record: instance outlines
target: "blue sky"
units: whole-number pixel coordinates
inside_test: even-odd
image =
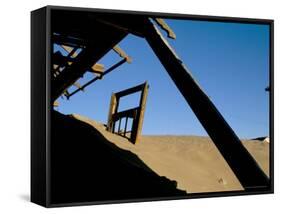
[[[269,131],[269,94],[264,90],[269,84],[269,25],[264,25],[197,21],[176,20],[166,20],[177,36],[176,40],[167,39],[201,87],[207,94],[236,133],[241,138],[249,138],[268,135]],[[86,88],[85,92],[79,92],[67,100],[59,99],[60,106],[56,109],[66,114],[78,113],[106,124],[111,93],[119,91],[147,81],[150,85],[143,127],[143,134],[207,135],[207,134],[157,58],[144,39],[129,35],[119,44],[126,53],[132,57],[132,63],[123,65],[105,77],[102,81],[98,81]],[[108,68],[121,59],[112,51],[99,61]],[[121,100],[121,110],[137,105],[137,96]],[[93,74],[87,72],[80,84],[94,78]],[[74,90],[70,87],[69,91]]]

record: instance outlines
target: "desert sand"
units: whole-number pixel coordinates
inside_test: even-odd
[[[126,138],[107,132],[104,125],[88,118],[77,114],[71,116],[92,126],[100,132],[106,139],[120,148],[131,152],[138,156],[146,165],[160,176],[164,176],[169,179],[177,182],[177,188],[185,191],[188,193],[211,192],[224,191],[243,190],[243,188],[223,157],[209,137],[193,136],[178,136],[172,135],[150,136],[142,136],[140,141],[141,142],[135,145],[129,142]],[[242,140],[243,144],[255,159],[259,165],[268,176],[269,174],[269,143],[257,140]]]

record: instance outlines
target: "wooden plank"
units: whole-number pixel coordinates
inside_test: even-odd
[[[117,107],[117,99],[115,93],[112,93],[110,103],[109,111],[108,115],[107,128],[108,131],[113,132],[113,115],[116,111]]]
[[[235,174],[246,191],[257,190],[267,190],[270,186],[269,179],[260,168],[257,163],[247,150],[242,144],[240,140],[208,97],[196,82],[189,71],[175,54],[161,34],[153,24],[149,20],[143,29],[146,31],[145,36],[147,41],[155,53],[185,99],[214,143]]]
[[[105,71],[99,76],[97,76],[91,80],[86,83],[82,86],[80,87],[83,89],[90,85],[91,84],[97,81],[98,80],[102,79],[103,77],[111,72],[115,69],[120,66],[127,61],[124,59],[123,59],[121,60],[120,61],[113,65]],[[77,89],[74,91],[70,94],[69,94],[68,98],[73,95],[80,91],[81,89]]]
[[[61,46],[66,52],[70,53],[73,49],[73,47],[65,45],[61,45]]]
[[[114,114],[112,118],[113,122],[114,122],[124,117],[134,118],[133,119],[136,117],[136,113],[140,110],[140,107],[136,107],[134,108],[133,108],[122,111],[115,113]]]
[[[123,136],[126,137],[127,129],[128,117],[126,117],[125,121],[125,125],[124,129]],[[268,140],[268,142],[269,142],[269,141]]]
[[[70,37],[63,35],[59,35],[54,33],[52,36],[53,42],[59,45],[64,45],[74,47],[85,48],[85,47],[87,43],[87,41],[71,37]]]
[[[81,89],[83,92],[84,90],[81,86],[79,82],[75,82],[73,85],[79,89]]]
[[[117,45],[116,44],[113,48],[114,51],[121,57],[126,59],[127,63],[131,63],[132,61],[131,57],[128,56],[125,52],[126,51],[124,51]]]
[[[131,139],[132,137],[132,142],[135,144],[139,143],[142,130],[143,123],[145,110],[147,97],[148,93],[149,86],[147,82],[145,82],[142,92],[140,100],[140,108],[137,115],[136,120],[135,122],[136,126],[134,130],[134,132],[132,132]]]
[[[122,91],[120,91],[114,94],[116,94],[116,97],[120,98],[121,97],[126,96],[133,93],[140,91],[143,89],[145,84],[141,84],[124,90]]]
[[[167,34],[169,38],[176,39],[176,35],[166,22],[162,19],[160,18],[156,18],[154,19],[159,26],[165,31],[166,31]]]
[[[59,102],[57,101],[56,100],[53,104],[54,107],[58,107],[59,106]]]
[[[96,20],[97,21],[108,26],[116,28],[116,29],[124,32],[133,34],[140,37],[144,37],[141,29],[143,26],[142,27],[142,22],[138,23],[138,21],[142,20],[142,18],[138,19],[137,17],[131,17],[134,18],[130,20],[128,17],[129,16],[122,16],[124,15],[119,16],[116,14],[114,18],[114,19],[106,17],[101,17],[103,16],[98,17]],[[129,20],[131,21],[128,21]],[[132,24],[133,23],[135,24]]]
[[[68,54],[72,52],[74,48],[74,47],[69,46],[65,45],[61,45],[61,46]],[[77,50],[70,56],[73,58],[77,57],[78,53],[78,50]]]
[[[93,70],[90,70],[94,73],[98,73],[99,74],[104,72],[104,65],[102,64],[96,63],[90,68]]]

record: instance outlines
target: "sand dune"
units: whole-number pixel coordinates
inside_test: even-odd
[[[74,114],[73,117],[77,119],[85,122],[96,128],[106,139],[121,148],[132,152],[138,156],[144,163],[160,176],[164,176],[171,180],[175,180],[177,183],[177,188],[185,191],[189,193],[204,192],[228,191],[235,190],[243,190],[243,188],[234,174],[210,138],[197,136],[172,136],[168,135],[164,136],[142,136],[139,144],[135,145],[131,144],[128,140],[118,135],[107,132],[104,125],[96,122],[80,115]],[[257,162],[267,175],[269,174],[269,144],[262,141],[254,140],[244,140],[243,144],[253,156]]]
[[[63,203],[93,201],[103,201],[156,198],[183,196],[187,195],[186,191],[177,189],[177,185],[176,181],[160,176],[146,165],[135,153],[121,148],[105,138],[101,131],[85,122],[52,110],[51,115],[52,126],[51,127],[51,166],[51,197],[51,203],[59,204]],[[102,125],[98,127],[102,130]]]

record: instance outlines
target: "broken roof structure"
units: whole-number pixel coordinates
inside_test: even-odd
[[[212,102],[204,91],[199,86],[189,71],[161,33],[158,26],[166,31],[169,38],[175,38],[176,36],[163,19],[136,14],[108,13],[103,12],[75,11],[61,9],[59,10],[52,10],[52,42],[62,46],[68,52],[68,56],[63,56],[56,53],[53,54],[52,59],[53,68],[51,78],[52,85],[51,90],[51,99],[54,103],[63,93],[68,98],[80,90],[84,90],[86,86],[98,80],[119,66],[126,62],[131,62],[131,59],[117,46],[120,41],[126,38],[127,34],[133,34],[146,40],[166,70],[180,92],[193,111],[200,122],[243,186],[246,191],[256,190],[264,190],[270,187],[269,179],[261,169],[253,158],[243,145],[240,140]],[[120,55],[122,59],[114,65],[105,70],[103,65],[96,63],[113,48]],[[89,71],[95,74],[94,79],[82,87],[76,83],[79,78],[83,77],[84,73]],[[67,89],[75,83],[77,90],[68,93]]]

